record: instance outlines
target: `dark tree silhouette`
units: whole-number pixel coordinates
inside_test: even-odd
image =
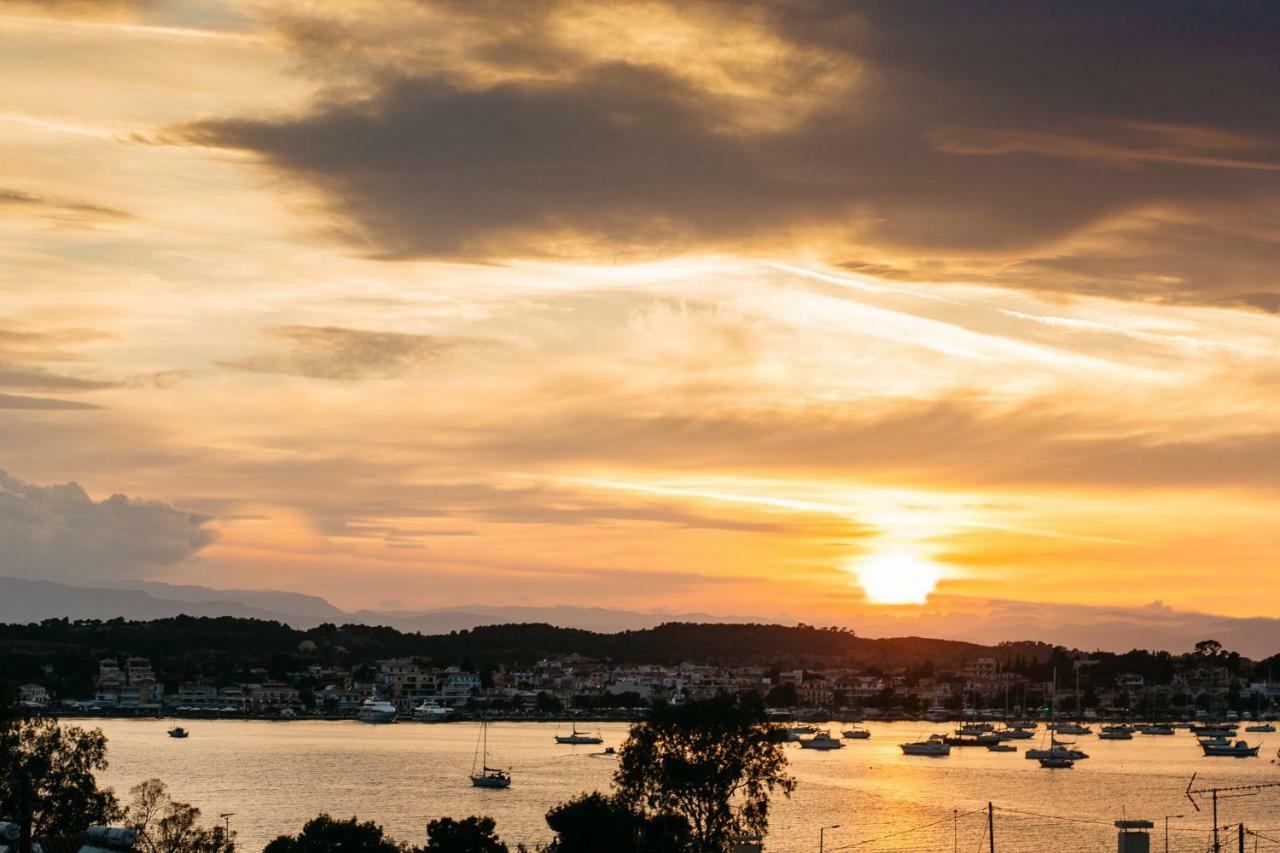
[[[552,846],[555,853],[598,853],[602,851],[634,851],[638,853],[684,853],[690,849],[690,829],[687,819],[674,815],[646,816],[618,797],[592,792],[560,804],[549,811],[546,817],[548,825],[558,835]]]
[[[29,853],[33,837],[41,839],[71,836],[81,833],[91,825],[105,823],[120,817],[122,813],[115,797],[109,789],[99,789],[94,773],[107,768],[106,739],[100,730],[90,730],[60,725],[52,718],[33,718],[0,724],[0,814],[18,823],[23,828],[18,850]]]
[[[343,853],[405,853],[406,847],[385,837],[382,827],[372,821],[360,822],[354,817],[344,820],[335,819],[326,813],[313,818],[305,824],[301,833],[295,836],[281,835],[269,843],[262,853],[313,853],[339,850]]]
[[[722,696],[708,700],[655,708],[647,722],[632,727],[628,741],[622,747],[615,782],[618,795],[624,802],[649,814],[681,815],[690,825],[694,850],[698,853],[720,853],[728,848],[733,835],[766,833],[770,796],[776,788],[789,796],[796,783],[785,771],[787,762],[778,731],[766,722],[758,702],[738,706],[731,697]]]
[[[500,841],[495,832],[495,821],[490,817],[478,817],[472,816],[458,821],[448,817],[429,822],[427,829],[428,841],[425,849],[426,853],[508,853],[508,847]]]

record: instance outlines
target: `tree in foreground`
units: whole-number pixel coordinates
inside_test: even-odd
[[[126,813],[126,823],[139,833],[136,849],[145,853],[235,853],[234,834],[217,825],[206,827],[199,824],[200,810],[193,806],[172,800],[164,783],[158,779],[150,779],[136,785],[130,791],[133,799]]]
[[[770,796],[776,789],[789,797],[796,783],[785,771],[787,762],[778,732],[768,724],[759,703],[736,704],[732,698],[724,695],[708,700],[655,708],[647,722],[633,726],[623,747],[614,781],[618,797],[625,803],[652,815],[675,815],[686,819],[691,829],[692,849],[698,853],[720,853],[729,849],[733,836],[766,833]]]
[[[123,815],[111,789],[99,789],[94,773],[107,769],[106,738],[100,731],[60,725],[51,718],[37,717],[28,719],[12,719],[0,724],[0,815],[19,824],[23,828],[17,849],[30,852],[33,837],[41,839],[47,849],[57,846],[56,839],[76,836],[93,824],[105,824]]]
[[[385,837],[382,827],[371,821],[361,822],[355,817],[345,820],[334,819],[326,813],[313,818],[304,825],[302,832],[295,836],[281,835],[269,843],[262,853],[316,853],[320,851],[340,850],[344,853],[404,853],[405,847]]]
[[[546,814],[546,821],[557,837],[551,848],[557,853],[599,853],[603,851],[621,851],[625,853],[682,853],[690,849],[690,829],[687,819],[674,815],[647,815],[615,796],[592,792],[558,805]]]
[[[473,817],[457,820],[448,817],[430,822],[427,827],[428,840],[425,849],[426,853],[508,853],[508,847],[500,841],[495,832],[495,822],[492,817]]]

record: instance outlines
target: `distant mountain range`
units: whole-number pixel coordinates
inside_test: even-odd
[[[79,587],[56,582],[0,577],[0,623],[26,623],[52,617],[149,620],[184,614],[192,616],[229,616],[274,620],[305,630],[325,622],[392,626],[400,631],[438,634],[485,625],[534,622],[604,633],[651,628],[666,622],[732,623],[745,622],[796,623],[794,618],[633,611],[563,605],[546,607],[469,605],[418,611],[345,611],[317,596],[288,592],[212,588],[145,581],[120,582],[101,587]],[[1136,608],[1108,608],[939,596],[933,603],[934,612],[894,616],[897,611],[871,608],[849,615],[845,625],[865,637],[917,636],[988,644],[1004,641],[1034,640],[1087,650],[1125,651],[1135,648],[1187,651],[1200,639],[1212,638],[1251,658],[1260,659],[1280,651],[1280,618],[1242,618],[1176,611],[1158,603]]]

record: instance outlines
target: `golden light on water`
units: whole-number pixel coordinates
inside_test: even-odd
[[[943,576],[943,567],[905,552],[875,553],[855,561],[852,567],[867,598],[874,603],[896,605],[924,604]]]

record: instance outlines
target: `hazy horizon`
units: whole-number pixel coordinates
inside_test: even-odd
[[[923,11],[892,2],[579,2],[124,0],[100,3],[0,0],[0,293],[0,575],[91,585],[138,581],[315,594],[346,610],[426,610],[464,603],[782,615],[818,625],[917,619],[1033,620],[1060,608],[1262,616],[1279,611],[1280,363],[1280,131],[1273,52],[1280,7],[1144,10],[1102,3],[953,4]]]

